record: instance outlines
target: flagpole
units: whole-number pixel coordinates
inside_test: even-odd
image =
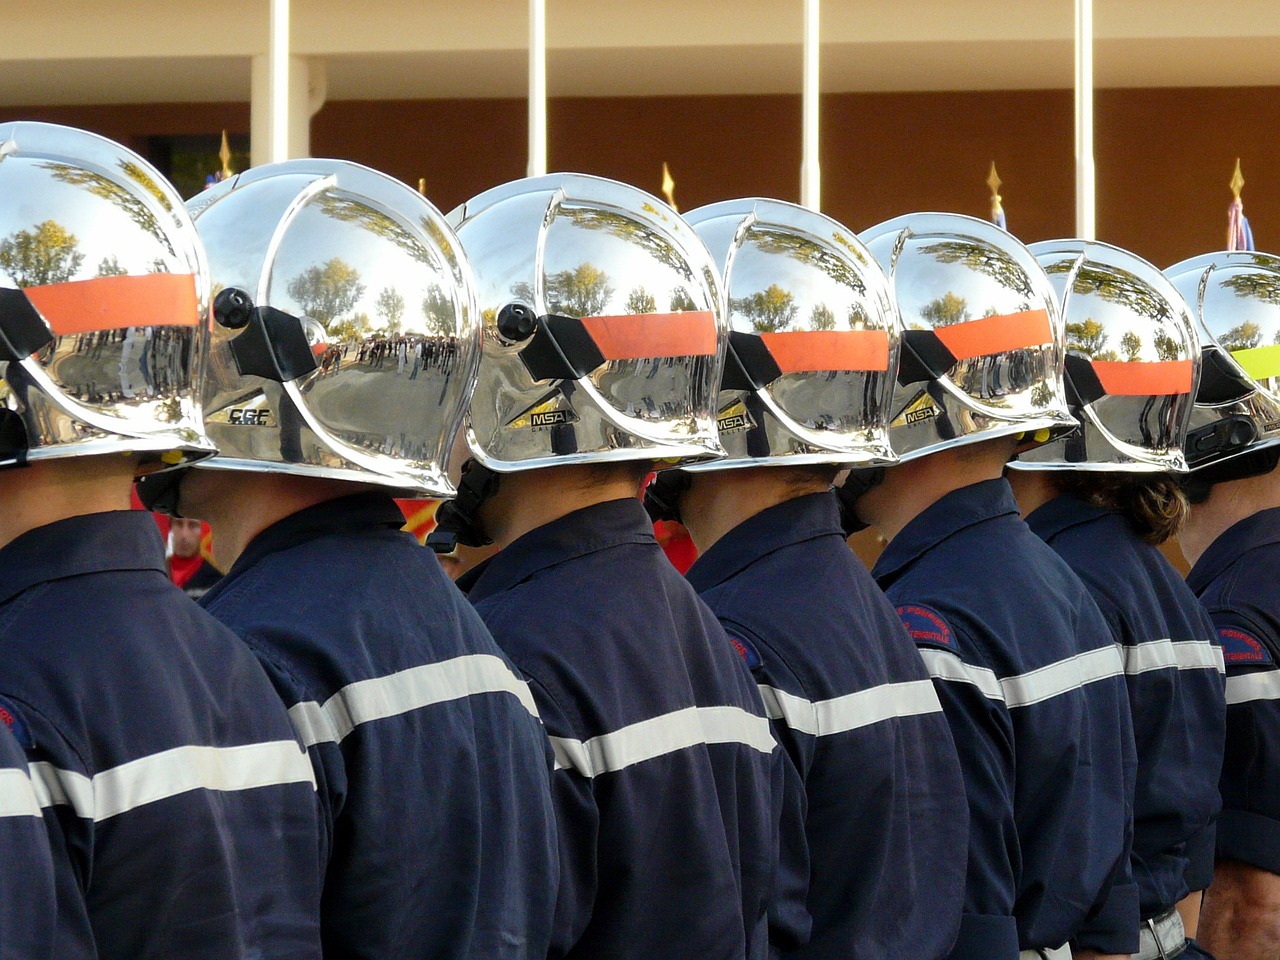
[[[819,210],[821,205],[821,176],[819,156],[819,85],[820,40],[819,25],[820,0],[804,0],[804,11],[802,122],[801,204],[814,210]]]
[[[1075,149],[1076,171],[1076,235],[1078,239],[1096,240],[1096,193],[1093,136],[1093,37],[1092,0],[1075,0]]]
[[[269,162],[280,162],[289,158],[289,99],[290,17],[289,0],[270,0],[269,37],[269,97],[270,107]]]
[[[530,0],[529,88],[528,119],[528,155],[527,176],[543,176],[547,171],[547,130],[546,77],[546,13],[545,0]]]

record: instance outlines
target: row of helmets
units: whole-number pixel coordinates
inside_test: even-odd
[[[820,213],[760,198],[712,204],[681,216],[657,198],[621,183],[570,173],[517,181],[483,193],[445,217],[415,191],[376,171],[344,161],[298,160],[248,170],[183,203],[159,173],[129,150],[92,134],[36,122],[0,127],[0,466],[62,456],[129,451],[163,469],[215,455],[206,465],[350,479],[446,498],[454,493],[445,470],[449,444],[467,412],[467,438],[478,461],[498,473],[553,464],[649,459],[692,467],[819,462],[877,465],[988,437],[1021,436],[1021,466],[1180,471],[1222,461],[1280,440],[1280,257],[1215,253],[1160,271],[1132,254],[1097,242],[1057,241],[1026,246],[990,223],[954,214],[912,214],[855,234]]]

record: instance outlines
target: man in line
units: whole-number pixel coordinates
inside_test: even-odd
[[[114,251],[125,273],[101,277],[80,269],[89,256],[65,254],[53,275],[31,276],[20,256],[0,270],[0,593],[0,706],[28,755],[56,869],[56,923],[51,952],[59,960],[132,960],[146,956],[222,960],[264,957],[314,960],[319,950],[319,836],[313,771],[267,678],[245,646],[170,583],[156,524],[147,513],[129,509],[134,475],[208,456],[213,447],[202,432],[192,377],[132,384],[130,398],[100,404],[84,400],[88,385],[128,376],[119,356],[127,338],[112,338],[98,359],[77,348],[78,334],[157,327],[173,335],[155,338],[147,363],[189,372],[208,347],[207,275],[194,228],[176,196],[140,157],[96,135],[42,124],[0,125],[0,234],[31,234],[52,220],[85,249]]]
[[[300,160],[256,168],[203,193],[192,203],[220,294],[214,317],[226,329],[213,354],[204,411],[221,456],[181,477],[175,502],[181,513],[209,520],[225,575],[201,603],[242,637],[266,667],[312,755],[326,834],[321,929],[325,954],[340,957],[539,960],[547,954],[557,870],[549,792],[550,752],[528,689],[436,562],[407,531],[393,492],[444,498],[452,494],[441,468],[473,382],[479,330],[468,268],[439,212],[410,188],[370,169],[342,161]],[[452,376],[430,367],[411,382],[367,356],[320,378],[315,357],[330,345],[316,281],[338,263],[348,278],[379,270],[387,285],[351,283],[352,314],[375,314],[374,289],[416,304],[432,298],[434,317],[404,318],[404,327],[435,337],[444,323],[466,340],[467,360]],[[340,342],[354,322],[332,315],[325,320]],[[270,290],[271,301],[253,304],[247,291]]]
[[[498,553],[459,581],[498,640],[528,677],[557,756],[553,783],[562,873],[550,956],[620,960],[730,960],[768,956],[767,918],[777,851],[770,789],[786,772],[750,677],[714,617],[662,554],[637,494],[653,463],[704,458],[718,454],[712,418],[722,324],[713,263],[695,234],[656,199],[631,187],[592,177],[559,175],[511,183],[475,198],[454,214],[460,239],[476,269],[488,339],[467,427],[471,453],[456,501],[441,508],[434,536],[495,543]]]
[[[777,736],[802,778],[808,858],[784,845],[779,870],[785,890],[798,896],[782,909],[796,911],[812,928],[807,946],[774,942],[783,957],[878,960],[940,960],[948,955],[959,927],[965,873],[967,822],[961,803],[963,783],[949,729],[928,674],[894,609],[847,545],[832,481],[841,465],[888,462],[888,405],[894,388],[891,367],[900,330],[883,276],[866,250],[832,239],[850,231],[820,214],[777,201],[745,200],[717,204],[686,214],[723,269],[733,328],[728,372],[719,391],[720,437],[729,455],[723,460],[660,474],[652,503],[666,492],[702,553],[687,575],[752,667]],[[780,282],[811,327],[758,335],[740,305]],[[837,330],[825,329],[828,316],[840,318]],[[825,427],[818,435],[808,426],[821,419]]]
[[[1019,444],[1039,443],[1075,426],[1062,397],[1062,327],[1049,283],[1028,250],[997,227],[959,215],[917,214],[874,227],[861,236],[890,274],[906,334],[889,436],[901,463],[885,468],[882,483],[844,489],[857,515],[889,543],[871,572],[896,607],[933,677],[959,753],[970,814],[965,911],[952,957],[976,960],[1121,957],[1138,950],[1138,897],[1129,870],[1136,759],[1121,660],[1105,622],[1080,580],[1023,522],[1002,471]]]
[[[1280,393],[1274,343],[1280,331],[1280,310],[1273,292],[1280,286],[1280,257],[1252,253],[1218,253],[1183,261],[1165,271],[1197,314],[1206,357],[1187,445],[1192,471],[1185,482],[1191,509],[1179,541],[1191,568],[1187,582],[1206,606],[1221,642],[1226,667],[1226,744],[1221,779],[1222,811],[1218,818],[1213,881],[1204,894],[1198,938],[1219,960],[1261,960],[1275,956],[1280,937],[1280,766],[1270,748],[1280,734],[1280,613],[1276,589],[1280,568]]]

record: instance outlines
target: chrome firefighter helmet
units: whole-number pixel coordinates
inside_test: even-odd
[[[900,328],[886,279],[872,256],[847,228],[820,213],[789,203],[765,199],[742,199],[707,205],[684,215],[714,255],[722,274],[731,331],[717,409],[717,425],[728,457],[702,466],[712,469],[780,464],[835,463],[867,465],[894,461],[888,438],[888,409],[893,395]]]
[[[43,123],[0,123],[0,467],[47,459],[105,454],[135,454],[145,469],[177,465],[210,455],[214,448],[203,432],[196,387],[209,339],[208,274],[199,239],[179,196],[145,160],[119,144],[85,131]]]
[[[1002,436],[1021,435],[1027,442],[1040,443],[1076,428],[1067,406],[1063,386],[1063,329],[1059,305],[1046,276],[1026,247],[998,226],[959,214],[919,213],[896,218],[865,230],[860,237],[887,273],[903,329],[896,390],[890,412],[890,438],[893,451],[904,461],[944,449]]]
[[[1165,274],[1186,299],[1197,319],[1203,351],[1202,369],[1186,444],[1187,459],[1192,472],[1222,465],[1220,480],[1262,472],[1242,462],[1227,466],[1245,454],[1259,454],[1280,444],[1280,256],[1251,252],[1218,252],[1185,260],[1165,270]],[[1274,460],[1274,449],[1267,456]]]
[[[1029,248],[1046,272],[1062,303],[1066,344],[1065,373],[1068,400],[1080,424],[1079,430],[1022,454],[1010,466],[1014,468],[1138,472],[1187,470],[1183,451],[1200,365],[1200,347],[1190,309],[1181,295],[1157,268],[1130,252],[1103,243],[1069,239],[1035,243]]]
[[[471,273],[456,237],[433,205],[401,182],[353,162],[302,158],[254,168],[199,194],[189,204],[209,258],[214,285],[214,337],[204,395],[206,426],[220,452],[206,467],[282,473],[374,483],[439,498],[454,495],[446,473],[447,456],[474,382],[480,332]]]
[[[714,260],[690,227],[664,202],[636,188],[592,175],[556,174],[508,183],[477,196],[449,215],[476,273],[484,332],[484,348],[476,391],[469,410],[467,439],[478,463],[499,474],[552,465],[643,460],[689,462],[722,455],[715,428],[717,387],[728,334]]]

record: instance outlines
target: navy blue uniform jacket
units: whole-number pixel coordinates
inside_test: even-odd
[[[965,777],[970,819],[965,914],[953,957],[980,960],[1016,957],[1019,948],[1053,948],[1073,938],[1080,947],[1125,954],[1138,949],[1138,896],[1129,868],[1136,759],[1121,657],[1105,622],[1079,578],[1022,521],[1007,481],[995,478],[947,494],[908,523],[883,552],[873,570],[921,651],[949,720]]]
[[[228,960],[269,957],[314,960],[319,951],[319,829],[313,772],[270,683],[247,647],[170,583],[157,525],[145,511],[120,511],[67,519],[27,532],[0,550],[0,705],[16,719],[12,727],[32,761],[30,768],[44,811],[56,873],[58,922],[53,954],[59,960],[135,960],[140,957]]]
[[[7,730],[17,719],[0,705],[0,960],[52,960],[56,907],[53,868],[48,837],[42,821],[41,807],[30,780],[26,755]]]
[[[1223,662],[1212,623],[1188,585],[1158,549],[1143,541],[1126,518],[1070,496],[1060,496],[1041,506],[1026,518],[1029,526],[1061,556],[1085,584],[1104,615],[1123,654],[1138,760],[1131,862],[1143,919],[1157,916],[1211,881],[1213,868],[1213,822],[1221,805],[1218,790],[1225,726]]]
[[[834,493],[801,496],[761,511],[729,532],[699,558],[686,575],[734,639],[740,641],[759,684],[776,734],[802,777],[809,862],[784,848],[781,868],[800,874],[784,878],[784,889],[800,891],[798,909],[812,920],[809,944],[783,955],[808,960],[937,960],[948,955],[959,926],[965,876],[968,817],[962,800],[964,787],[950,732],[927,671],[890,603],[845,543]]]
[[[471,958],[532,960],[546,955],[556,884],[554,824],[549,791],[550,749],[526,686],[432,554],[401,529],[404,517],[388,495],[362,492],[296,512],[260,533],[202,601],[208,610],[242,636],[267,669],[312,755],[328,842],[322,917],[325,954],[345,958]]]
[[[561,884],[551,956],[599,960],[733,960],[764,956],[777,844],[770,794],[787,761],[773,740],[755,684],[715,618],[664,555],[654,539],[652,524],[638,500],[613,500],[582,509],[527,533],[467,576],[471,599],[497,639],[528,677],[556,753],[553,787],[560,837]]]
[[[1205,605],[1219,634],[1226,665],[1226,743],[1220,785],[1223,806],[1217,826],[1217,855],[1280,874],[1280,508],[1273,507],[1238,522],[1219,536],[1207,549],[1190,572],[1187,582]]]

